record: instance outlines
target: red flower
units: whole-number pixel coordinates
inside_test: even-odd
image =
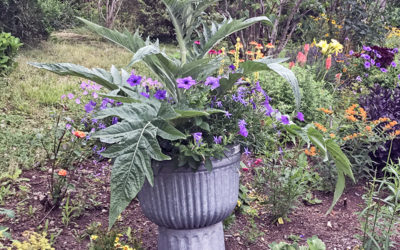
[[[301,52],[299,52],[298,51],[297,60],[300,65],[304,65],[306,63],[307,59],[306,55]]]
[[[76,137],[80,138],[84,138],[86,136],[85,132],[81,131],[74,131],[73,133]]]
[[[67,171],[63,169],[61,169],[60,171],[59,169],[58,175],[61,176],[65,177],[67,175]]]
[[[260,165],[263,161],[261,158],[257,158],[254,162],[254,164],[253,162],[254,166],[256,166]]]
[[[331,67],[332,61],[330,54],[326,60],[326,65],[325,66],[328,71]]]
[[[290,62],[289,63],[289,69],[292,69],[295,65],[296,64],[292,61]]]
[[[249,168],[245,167],[243,167],[242,170],[246,172],[249,171]]]
[[[305,44],[304,47],[305,54],[307,55],[309,51],[310,47],[310,45],[309,44]]]

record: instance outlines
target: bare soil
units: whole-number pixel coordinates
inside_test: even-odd
[[[62,222],[62,208],[56,209],[46,212],[43,205],[40,201],[46,193],[47,187],[46,173],[38,168],[24,172],[21,178],[26,178],[26,182],[14,183],[13,185],[17,194],[5,201],[5,208],[15,210],[16,218],[12,220],[0,215],[0,224],[9,227],[14,239],[22,240],[22,232],[29,230],[41,231],[46,220],[48,220],[48,234],[60,232],[53,246],[57,249],[87,249],[89,242],[89,237],[86,233],[87,226],[94,222],[100,222],[105,229],[107,227],[109,196],[109,184],[110,174],[108,163],[103,162],[96,165],[88,164],[79,170],[79,174],[74,177],[71,183],[75,185],[75,191],[70,193],[71,200],[76,206],[81,208],[79,216],[73,219],[67,228]],[[321,192],[314,192],[315,197],[322,200],[322,204],[311,206],[301,203],[299,207],[288,216],[291,221],[286,221],[282,224],[271,224],[265,206],[259,209],[259,215],[254,219],[257,229],[251,230],[251,223],[248,216],[241,214],[236,214],[236,220],[225,232],[226,249],[230,250],[247,249],[269,249],[268,244],[274,241],[284,241],[291,242],[289,235],[300,236],[299,244],[305,244],[307,238],[316,235],[325,242],[327,249],[352,249],[361,243],[355,238],[355,234],[360,234],[360,227],[356,213],[361,211],[363,202],[361,197],[364,191],[362,185],[348,187],[331,214],[325,215],[332,201],[332,195]],[[122,215],[122,219],[117,222],[116,228],[124,228],[131,227],[136,237],[141,239],[144,249],[157,249],[157,226],[146,219],[140,209],[139,202],[135,199]],[[95,178],[92,174],[102,168],[105,173]],[[18,189],[22,185],[30,188],[27,193]],[[397,236],[396,241],[400,244],[400,236]],[[252,175],[248,171],[245,175]],[[9,241],[4,243],[11,245]],[[254,232],[257,237],[253,237]]]

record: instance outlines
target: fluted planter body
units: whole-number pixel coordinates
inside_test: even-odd
[[[192,250],[196,249],[207,250],[224,250],[224,239],[222,221],[231,214],[236,205],[238,197],[239,181],[240,151],[239,145],[231,148],[226,153],[226,157],[220,160],[212,160],[213,169],[210,173],[203,165],[196,171],[186,168],[177,168],[170,162],[155,163],[153,167],[155,177],[153,188],[146,182],[138,196],[142,210],[146,217],[159,226],[158,250]]]

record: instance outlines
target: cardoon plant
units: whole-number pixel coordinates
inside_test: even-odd
[[[63,63],[53,64],[31,63],[33,66],[51,71],[61,75],[72,75],[89,79],[108,89],[102,96],[123,103],[119,106],[107,108],[96,113],[95,118],[119,117],[119,122],[96,133],[93,137],[98,138],[105,143],[111,144],[102,156],[115,159],[111,179],[111,195],[109,224],[110,228],[122,212],[141,189],[146,179],[153,186],[154,180],[151,161],[176,160],[178,166],[188,166],[195,168],[202,162],[210,171],[212,167],[211,159],[223,156],[227,145],[240,144],[246,147],[246,152],[250,153],[252,143],[260,139],[257,134],[263,127],[246,122],[247,117],[253,114],[287,124],[291,123],[288,117],[281,114],[270,106],[268,96],[258,83],[247,79],[254,71],[271,70],[286,78],[293,88],[298,104],[300,99],[297,81],[292,72],[278,63],[286,60],[266,58],[242,63],[238,69],[226,61],[230,59],[223,54],[210,56],[209,52],[221,41],[228,36],[257,22],[270,21],[265,17],[258,17],[247,19],[225,19],[220,23],[212,22],[210,27],[202,18],[205,9],[216,1],[212,0],[163,0],[174,25],[180,52],[180,60],[169,56],[161,50],[157,41],[143,40],[138,33],[120,32],[102,27],[80,18],[91,30],[134,53],[128,68],[139,62],[144,62],[158,78],[163,87],[142,85],[143,76],[128,73],[122,69],[121,73],[112,65],[110,72],[98,68],[90,69],[73,64]],[[321,151],[327,155],[327,148],[321,137],[313,135],[311,140],[320,146]],[[350,168],[348,161],[342,161],[341,168],[346,170]],[[307,134],[293,127],[292,131]]]

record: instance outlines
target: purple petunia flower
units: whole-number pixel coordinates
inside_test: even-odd
[[[131,86],[136,86],[140,84],[142,79],[142,77],[134,74],[133,74],[128,78],[127,83]]]
[[[282,123],[282,124],[287,125],[290,123],[289,118],[286,116],[282,115],[280,119]]]
[[[165,90],[157,90],[155,94],[154,95],[155,98],[159,100],[163,100],[167,97],[166,96],[167,91]]]
[[[357,75],[356,80],[360,82],[362,81],[362,78],[359,76],[358,77]]]
[[[82,94],[82,95],[86,95],[84,96],[88,95],[88,91],[86,90],[84,90]]]
[[[349,55],[353,55],[354,53],[353,49],[352,51],[351,49],[349,52]]]
[[[395,61],[394,61],[390,63],[392,64],[390,65],[394,68],[398,66],[397,65]]]
[[[215,136],[213,137],[214,139],[214,143],[217,144],[221,144],[222,140],[222,136]]]
[[[376,63],[376,67],[380,67],[382,65],[380,63]]]
[[[118,117],[113,117],[112,120],[112,125],[119,123],[118,122]]]
[[[397,54],[399,52],[398,48],[394,48],[392,51],[392,53]]]
[[[190,76],[188,77],[183,78],[179,78],[175,81],[178,83],[178,88],[190,89],[192,86],[196,84],[196,81]]]
[[[304,121],[304,114],[302,112],[298,112],[296,116],[297,119],[301,121]]]
[[[195,139],[196,144],[199,146],[201,143],[202,138],[202,134],[201,132],[197,132],[192,134],[194,139]]]
[[[229,64],[229,68],[233,71],[236,69],[235,65],[231,64],[230,66]]]
[[[139,93],[146,98],[149,98],[150,95],[147,93],[143,92]]]
[[[98,98],[98,94],[95,92],[93,92],[92,95],[94,99],[97,99]]]
[[[365,61],[364,66],[366,69],[369,69],[371,65],[372,64],[368,61]]]
[[[373,59],[370,60],[371,65],[375,65],[375,60]]]
[[[212,91],[213,90],[219,87],[220,86],[219,81],[219,79],[215,77],[210,77],[212,76],[208,77],[207,78],[204,84],[207,86],[211,86]]]
[[[70,99],[70,100],[74,98],[74,94],[70,93],[67,95],[68,99]]]
[[[361,54],[361,58],[366,59],[364,60],[369,60],[370,58],[371,57],[367,54]]]
[[[81,104],[81,100],[78,98],[76,98],[75,101],[76,104]]]
[[[244,154],[247,156],[251,155],[251,153],[247,147],[245,147],[244,150]]]
[[[230,118],[232,115],[233,114],[229,113],[229,111],[225,111],[225,115],[229,120]],[[400,80],[400,77],[399,78]]]
[[[386,73],[387,71],[387,69],[385,68],[380,68],[381,72]]]
[[[364,46],[363,44],[363,50],[367,51],[371,51],[372,49],[368,46]]]

